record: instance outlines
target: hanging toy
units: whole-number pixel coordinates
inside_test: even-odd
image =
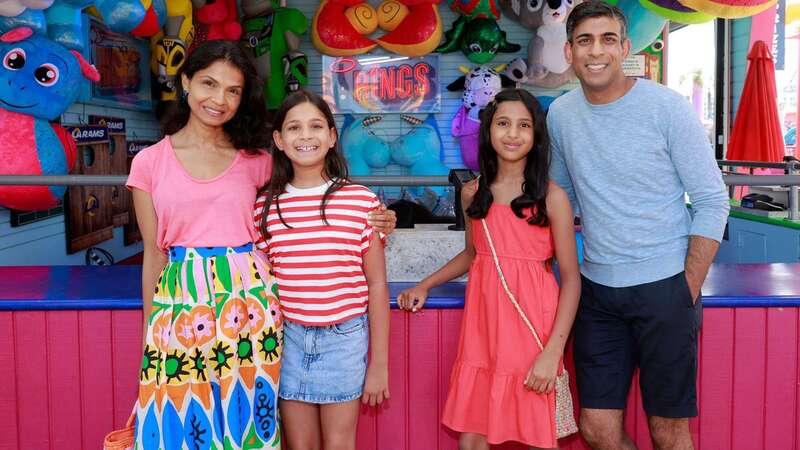
[[[307,57],[300,51],[300,35],[307,31],[307,19],[298,9],[288,8],[283,5],[276,5],[269,1],[251,0],[243,0],[241,5],[244,16],[243,23],[244,31],[242,41],[251,51],[254,57],[259,75],[265,83],[264,92],[268,109],[276,109],[284,99],[287,92],[299,89],[300,85],[306,85],[308,81],[307,69],[308,65]]]
[[[575,0],[499,0],[503,11],[513,20],[517,21],[524,27],[533,31],[533,35],[528,45],[528,56],[523,68],[518,61],[517,68],[524,74],[516,80],[522,83],[548,89],[558,88],[576,79],[574,72],[565,58],[564,49],[567,40],[566,25],[566,19],[575,4]]]
[[[240,39],[242,32],[242,28],[238,21],[237,0],[192,0],[196,10],[195,15],[196,21],[205,26],[204,37],[197,36],[196,40],[193,45],[198,45],[207,40],[229,40],[236,41]]]
[[[150,64],[152,73],[155,75],[157,88],[161,95],[161,101],[172,101],[176,99],[177,77],[178,70],[182,67],[187,57],[187,50],[193,41],[194,33],[192,14],[192,6],[190,0],[167,0],[167,17],[164,31],[157,34],[151,38],[151,46],[152,50]]]
[[[67,48],[83,52],[86,48],[83,26],[83,20],[81,16],[81,10],[92,4],[94,0],[56,0],[51,7],[47,8],[44,13],[47,25],[47,35],[55,42],[62,45]]]
[[[445,33],[445,42],[435,49],[438,53],[448,53],[460,50],[471,61],[478,64],[483,64],[491,61],[498,52],[509,53],[515,53],[521,49],[520,45],[507,41],[506,32],[502,30],[494,19],[484,18],[479,18],[471,20],[465,16],[459,16],[450,30]]]
[[[465,74],[447,86],[448,91],[456,91],[463,90],[462,102],[451,124],[451,134],[459,139],[462,161],[467,168],[474,170],[479,170],[478,155],[478,137],[480,125],[479,112],[488,105],[503,88],[515,86],[515,82],[499,72],[504,69],[506,65],[501,65],[494,68],[480,66],[471,70],[463,66],[458,67],[460,71]]]
[[[31,29],[22,27],[0,35],[0,56],[2,63],[0,70],[0,175],[55,175],[68,173],[75,161],[75,142],[65,129],[49,122],[58,118],[77,98],[83,78],[97,82],[100,75],[94,67],[86,62],[79,52],[67,49],[40,35],[34,35]],[[56,205],[67,189],[63,186],[0,186],[0,206],[23,210],[40,210],[50,208]]]

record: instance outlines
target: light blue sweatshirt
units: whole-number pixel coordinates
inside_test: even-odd
[[[585,260],[581,268],[582,274],[594,282],[613,287],[626,287],[664,279],[683,271],[690,234],[721,241],[729,210],[728,195],[705,131],[689,102],[677,93],[652,81],[639,79],[623,97],[609,104],[595,105],[588,102],[580,88],[561,96],[551,105],[547,120],[552,146],[551,179],[567,191],[572,205],[582,222]],[[684,193],[688,193],[692,206],[692,217],[685,204]]]

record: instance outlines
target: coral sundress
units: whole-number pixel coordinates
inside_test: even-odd
[[[457,358],[453,367],[448,395],[442,418],[443,424],[456,431],[483,434],[491,445],[512,440],[532,446],[551,448],[557,446],[554,393],[544,395],[529,391],[523,386],[527,373],[540,350],[529,330],[522,321],[502,286],[480,220],[471,219],[471,234],[476,253],[470,269]],[[515,215],[510,206],[493,203],[486,219],[507,284],[545,344],[549,337],[556,314],[559,289],[553,274],[544,263],[554,255],[550,228],[530,225]]]

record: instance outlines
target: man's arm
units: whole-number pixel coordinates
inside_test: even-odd
[[[721,242],[729,210],[729,198],[713,153],[704,128],[688,102],[680,98],[675,108],[671,108],[668,136],[670,154],[678,175],[692,203],[693,218],[690,233],[689,246],[685,263],[687,283],[692,295],[696,299]]]

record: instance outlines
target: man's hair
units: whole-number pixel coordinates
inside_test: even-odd
[[[589,0],[579,4],[572,10],[567,19],[566,26],[567,38],[568,42],[572,43],[574,30],[580,24],[588,19],[600,17],[609,17],[615,20],[620,24],[621,34],[620,38],[623,40],[627,38],[627,20],[623,13],[618,7],[599,0]]]

